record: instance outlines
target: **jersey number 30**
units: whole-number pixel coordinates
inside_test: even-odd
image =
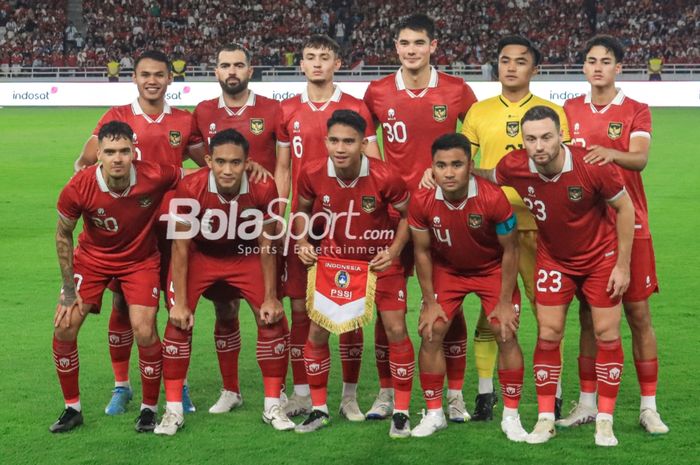
[[[383,123],[382,127],[385,134],[388,142],[392,142],[405,143],[407,139],[407,131],[405,123],[401,121],[397,121],[393,124],[387,123]]]

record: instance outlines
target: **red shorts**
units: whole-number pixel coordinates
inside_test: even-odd
[[[129,305],[139,305],[149,307],[157,307],[160,293],[159,278],[159,257],[155,255],[137,264],[121,269],[117,267],[101,265],[77,251],[74,257],[74,277],[77,291],[85,304],[93,305],[93,313],[99,313],[104,292],[108,286],[118,288],[124,294],[126,301]]]
[[[493,312],[500,299],[501,279],[501,269],[499,268],[490,274],[465,276],[444,268],[433,267],[433,285],[437,300],[448,317],[452,319],[461,308],[464,298],[473,291],[480,298],[482,307],[486,316]],[[512,297],[512,302],[519,317],[521,305],[521,299],[519,289],[515,286]]]
[[[189,256],[187,285],[188,303],[190,310],[194,311],[201,296],[218,300],[227,301],[240,296],[244,297],[252,307],[259,308],[264,300],[264,282],[262,278],[262,268],[259,255],[219,257],[209,256],[193,250]],[[174,300],[174,289],[171,284],[168,288],[168,300],[171,304]]]
[[[617,306],[622,301],[620,297],[612,299],[606,289],[609,278],[617,259],[616,254],[605,259],[588,274],[581,275],[568,272],[554,261],[538,259],[535,268],[535,300],[537,304],[548,306],[568,305],[572,300],[575,294],[579,293],[591,306],[601,308],[608,308]]]
[[[406,311],[407,305],[406,279],[402,271],[393,267],[388,270],[377,275],[375,295],[375,304],[378,312],[393,311]]]
[[[659,288],[656,273],[654,250],[651,238],[635,238],[633,242],[630,267],[630,284],[628,289],[622,298],[623,302],[639,302],[647,300],[654,293],[659,293]]]

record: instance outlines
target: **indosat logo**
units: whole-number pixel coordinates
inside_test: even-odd
[[[190,86],[184,86],[181,90],[174,92],[166,92],[165,96],[166,100],[171,101],[179,101],[183,99],[183,94],[188,94],[192,91]]]
[[[57,93],[59,89],[55,85],[48,90],[44,92],[18,91],[12,91],[12,100],[17,101],[48,101],[50,98],[50,96]]]
[[[276,90],[272,92],[272,98],[276,100],[280,101],[297,96],[298,95],[300,94],[297,93],[292,91],[286,90],[278,91],[280,90]]]

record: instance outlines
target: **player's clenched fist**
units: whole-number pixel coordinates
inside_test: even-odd
[[[175,304],[171,309],[169,313],[169,320],[173,325],[182,330],[189,330],[193,328],[194,322],[194,316],[191,310],[187,306]]]

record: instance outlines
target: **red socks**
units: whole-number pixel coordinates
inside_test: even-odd
[[[141,374],[142,388],[142,403],[151,406],[157,406],[160,389],[163,360],[161,342],[157,339],[154,343],[148,346],[138,346],[139,358],[139,366]]]
[[[165,389],[166,401],[171,402],[182,402],[182,389],[187,373],[190,359],[191,345],[191,331],[185,331],[175,327],[171,323],[167,323],[162,344],[163,378]]]
[[[653,360],[641,361],[634,360],[641,393],[642,396],[655,396],[656,394],[658,377],[658,359],[651,359]]]
[[[292,322],[290,340],[290,352],[293,380],[294,385],[302,385],[307,384],[306,374],[304,360],[304,349],[308,336],[310,324],[310,320],[305,312],[291,312]]]
[[[78,381],[79,369],[79,361],[77,345],[77,341],[64,341],[58,340],[54,335],[53,342],[53,355],[56,369],[65,403],[70,404],[79,402],[79,385]]]
[[[275,324],[262,327],[258,327],[258,332],[256,356],[260,368],[262,373],[265,397],[275,398],[279,398],[286,373],[289,355],[289,347],[287,343],[289,332],[286,317],[283,317],[283,319]]]
[[[129,381],[129,364],[133,339],[133,333],[129,317],[128,312],[123,312],[113,308],[110,317],[108,327],[108,332],[109,350],[115,381],[120,382],[125,382]]]
[[[517,409],[519,405],[523,383],[524,374],[524,370],[522,367],[517,369],[503,370],[498,370],[499,381],[501,386],[501,390],[505,407],[513,409]]]
[[[361,365],[361,360],[363,349],[363,332],[361,328],[344,333],[339,336],[339,345],[340,357],[342,364],[343,381],[346,383],[358,384]]]
[[[375,325],[375,355],[380,387],[385,389],[393,387],[391,371],[389,365],[389,343],[381,318],[377,318]]]
[[[330,351],[327,343],[321,346],[317,346],[307,340],[304,350],[304,358],[307,378],[311,393],[312,405],[315,407],[326,405],[327,401],[327,389],[330,366]]]
[[[420,372],[420,380],[426,405],[429,410],[442,409],[442,402],[444,379],[444,374],[428,373],[424,373]]]
[[[586,393],[595,393],[597,388],[597,377],[595,367],[595,358],[582,356],[579,356],[578,363],[580,387],[580,391]]]
[[[620,338],[613,341],[597,341],[597,345],[598,351],[595,364],[598,382],[597,381],[598,393],[598,412],[613,415],[620,384],[623,366],[624,356]]]
[[[467,332],[466,322],[462,311],[457,311],[443,342],[443,351],[445,356],[446,368],[446,372],[448,383],[448,388],[452,390],[462,390],[466,366]]]
[[[389,359],[390,369],[393,381],[394,393],[394,402],[395,410],[401,410],[408,411],[410,403],[412,384],[415,366],[415,358],[413,346],[409,338],[407,337],[403,340],[396,343],[390,343],[389,352]]]
[[[238,364],[241,344],[239,321],[237,318],[227,322],[216,322],[214,332],[214,337],[217,355],[224,389],[234,392],[240,392],[238,373]]]
[[[560,342],[547,341],[542,339],[538,339],[533,358],[533,371],[534,373],[539,413],[554,413],[555,409],[555,398],[558,380],[560,376],[561,368]]]

